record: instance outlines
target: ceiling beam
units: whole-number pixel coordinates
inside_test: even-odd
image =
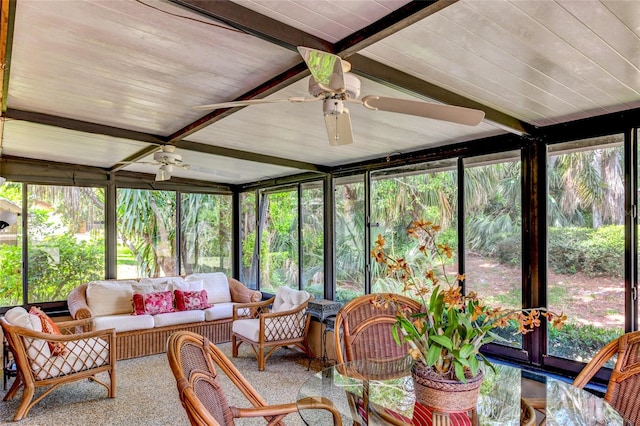
[[[8,88],[10,68],[10,61],[12,49],[13,33],[14,29],[16,2],[15,0],[0,0],[0,91],[0,104],[1,111],[5,111],[7,106]]]
[[[349,59],[353,72],[384,85],[410,94],[428,98],[447,104],[481,110],[485,112],[485,119],[510,132],[519,135],[528,135],[535,131],[534,126],[466,97],[460,95],[396,69],[360,55],[352,55]]]
[[[253,89],[233,100],[236,101],[255,99],[262,99],[294,83],[304,77],[311,74],[304,63],[304,61]],[[218,109],[211,112],[175,132],[168,137],[168,141],[172,143],[187,137],[205,127],[214,123],[231,114],[244,108],[245,107],[239,107],[235,108],[230,108]]]
[[[167,145],[166,138],[159,136],[141,132],[128,130],[116,127],[99,124],[68,118],[48,114],[32,112],[8,108],[3,116],[8,119],[20,120],[67,129],[75,131],[104,135],[119,138],[161,145]]]
[[[324,173],[328,172],[329,168],[327,167],[310,163],[272,156],[251,152],[221,147],[195,142],[181,140],[175,142],[176,148],[182,149],[214,155],[233,158],[260,163],[263,163],[309,171]]]
[[[296,52],[297,46],[304,46],[326,51],[333,52],[333,45],[329,42],[281,22],[227,0],[170,0],[171,2],[219,21],[243,32]]]

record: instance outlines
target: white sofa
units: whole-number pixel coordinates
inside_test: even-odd
[[[231,330],[234,304],[256,302],[263,298],[260,292],[249,289],[240,282],[221,273],[202,273],[181,277],[145,278],[137,280],[112,280],[94,281],[75,288],[70,294],[67,301],[71,316],[75,319],[91,318],[95,330],[114,328],[116,332],[117,359],[125,359],[165,352],[167,340],[170,334],[177,330],[189,330],[205,336],[213,343],[227,342],[231,340]],[[204,289],[209,307],[194,305],[187,306],[187,310],[179,310],[175,303],[176,289],[192,296]],[[135,310],[133,300],[138,302]],[[146,300],[147,304],[141,303]]]

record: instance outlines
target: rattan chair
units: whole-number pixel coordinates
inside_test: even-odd
[[[342,363],[350,361],[370,359],[375,360],[385,360],[400,359],[406,357],[409,352],[408,343],[400,346],[393,340],[392,327],[395,322],[396,309],[393,303],[384,308],[374,306],[373,301],[380,295],[370,294],[355,298],[344,305],[337,314],[335,321],[335,346],[337,362]],[[397,295],[398,300],[408,308],[416,313],[421,311],[423,307],[419,302],[404,296]]]
[[[375,293],[358,297],[346,303],[339,311],[336,316],[334,329],[336,358],[338,364],[360,360],[387,361],[400,360],[407,357],[409,352],[408,344],[398,345],[395,341],[392,334],[392,327],[395,322],[395,304],[390,304],[385,307],[377,307],[372,303],[381,296]],[[354,419],[354,424],[368,424],[368,410],[363,409],[361,399],[350,393],[346,393]],[[405,296],[397,295],[398,300],[410,310],[419,313],[423,307],[420,303]]]
[[[640,331],[625,334],[603,347],[583,369],[575,379],[573,385],[583,389],[612,356],[617,355],[617,360],[610,377],[604,399],[622,414],[624,418],[636,425],[640,425]]]
[[[297,412],[298,408],[329,410],[333,417],[334,425],[342,425],[340,414],[329,401],[321,397],[310,398],[287,404],[270,405],[264,400],[224,354],[224,353],[205,337],[189,331],[178,331],[171,335],[168,342],[167,355],[170,367],[176,380],[180,399],[192,425],[212,425],[233,426],[235,418],[264,417],[268,425],[283,425],[282,419],[288,414]],[[252,408],[240,408],[230,405],[221,384],[216,366],[221,370],[247,399],[251,404]]]
[[[308,292],[295,290],[285,287],[279,287],[276,291],[276,295],[266,301],[251,303],[235,304],[233,312],[232,339],[232,356],[237,358],[239,346],[244,342],[250,345],[258,360],[258,370],[264,370],[266,362],[277,348],[293,345],[298,347],[309,356],[312,356],[307,341],[310,322],[310,316],[306,309],[312,297]]]
[[[31,408],[60,385],[84,379],[89,379],[104,386],[108,392],[108,397],[113,398],[116,393],[116,370],[115,329],[106,329],[88,332],[76,332],[90,326],[92,320],[88,319],[55,323],[62,334],[56,335],[42,332],[34,326],[32,321],[40,321],[19,306],[9,311],[0,320],[1,326],[17,367],[17,374],[10,388],[4,397],[5,401],[14,398],[19,390],[22,389],[22,396],[20,404],[14,416],[15,421],[25,418]],[[63,350],[57,354],[52,353],[49,346],[61,343],[65,346]],[[110,375],[108,383],[97,379],[96,374],[106,372]],[[35,391],[39,386],[47,389],[34,399]]]

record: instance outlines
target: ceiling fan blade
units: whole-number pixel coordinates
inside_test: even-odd
[[[366,96],[362,98],[362,104],[369,109],[393,112],[418,116],[446,121],[473,126],[480,124],[485,115],[483,111],[469,108],[418,101],[384,97],[372,96]]]
[[[348,109],[344,107],[344,111],[338,115],[325,115],[325,122],[328,134],[330,145],[334,146],[345,145],[353,143],[353,137],[350,117]]]
[[[345,91],[344,72],[344,65],[342,60],[339,56],[326,52],[314,49],[299,46],[298,50],[310,71],[315,81],[326,91],[337,93],[341,93]]]
[[[259,99],[253,99],[241,101],[237,101],[225,102],[213,104],[203,105],[192,107],[192,109],[197,110],[212,110],[226,108],[230,108],[247,106],[259,104],[279,103],[288,102],[296,103],[299,102],[308,102],[320,100],[323,98],[288,97],[290,98]]]

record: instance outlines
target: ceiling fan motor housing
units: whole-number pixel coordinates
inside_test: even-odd
[[[165,164],[175,164],[180,163],[182,159],[181,155],[172,152],[161,151],[154,153],[154,160],[160,163]]]
[[[345,97],[352,99],[357,98],[360,94],[361,81],[356,76],[350,73],[344,73],[343,75],[345,88],[344,93]],[[311,76],[309,79],[309,92],[313,97],[317,97],[329,94],[336,94],[338,91],[327,88],[319,83]]]

